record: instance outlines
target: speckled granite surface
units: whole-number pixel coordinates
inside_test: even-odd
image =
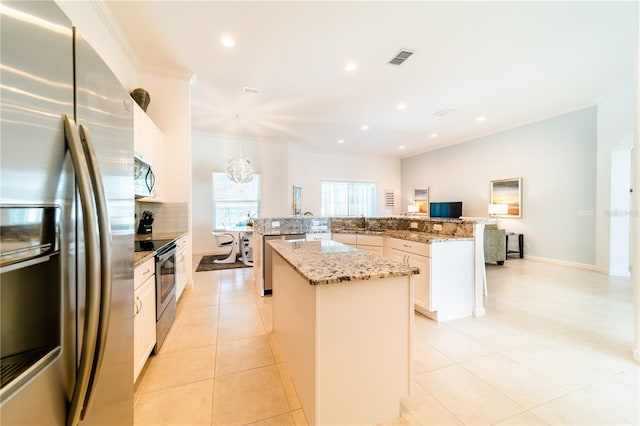
[[[329,284],[361,280],[403,276],[407,276],[419,273],[419,269],[390,260],[376,254],[359,250],[343,244],[333,241],[294,242],[280,241],[272,241],[271,245],[292,267],[313,285]]]
[[[455,240],[456,241],[462,241],[466,240],[473,241],[474,237],[463,237],[452,235],[447,235],[414,231],[394,230],[380,231],[358,230],[338,230],[332,232],[338,234],[342,233],[345,234],[354,234],[377,235],[401,239],[430,244],[433,243],[443,242]]]
[[[147,260],[150,258],[154,257],[155,253],[155,251],[148,251],[146,252],[135,252],[134,255],[134,268],[137,267],[142,264]]]

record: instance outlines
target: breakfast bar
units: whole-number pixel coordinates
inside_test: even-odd
[[[374,424],[398,418],[400,398],[410,395],[412,383],[412,353],[413,301],[411,275],[419,273],[417,268],[333,241],[276,241],[268,243],[274,248],[273,264],[273,329],[308,421],[310,425],[347,424]]]

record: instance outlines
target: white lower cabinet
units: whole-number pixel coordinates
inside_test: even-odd
[[[471,316],[473,312],[473,290],[474,286],[473,255],[473,241],[463,240],[454,240],[440,241],[430,244],[421,243],[394,238],[388,238],[387,257],[420,268],[420,275],[413,275],[414,304],[417,311],[437,321]]]
[[[185,257],[187,244],[187,237],[186,236],[177,240],[176,257],[176,299],[179,300],[187,282],[187,276],[186,261]]]
[[[338,234],[334,233],[331,238],[335,241],[363,250],[375,253],[380,255],[384,255],[384,236],[378,235],[356,234]]]
[[[430,246],[427,244],[402,240],[401,239],[389,238],[388,244],[387,257],[402,263],[419,268],[420,274],[412,276],[412,282],[414,297],[414,306],[416,310],[434,319],[437,319],[437,313],[432,305],[431,290],[431,269]]]
[[[156,343],[156,308],[155,285],[155,267],[154,258],[152,258],[136,268],[134,274],[134,284],[135,288],[134,297],[134,364],[133,381],[136,381]]]
[[[316,241],[331,240],[332,236],[331,232],[320,232],[318,233],[307,233],[305,236],[305,240],[308,241]]]

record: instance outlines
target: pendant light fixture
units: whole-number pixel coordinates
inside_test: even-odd
[[[248,157],[242,157],[242,149],[240,155],[241,156],[235,156],[228,161],[226,170],[229,179],[237,183],[243,184],[249,182],[253,179],[254,173],[252,162]],[[242,144],[242,126],[240,121],[240,115],[236,113],[236,118],[238,121],[240,128],[240,144]]]

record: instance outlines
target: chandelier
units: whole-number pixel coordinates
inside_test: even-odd
[[[242,184],[250,182],[253,178],[254,172],[252,165],[252,161],[248,158],[244,157],[235,156],[229,160],[228,159],[227,168],[226,167],[228,178],[235,182]]]

